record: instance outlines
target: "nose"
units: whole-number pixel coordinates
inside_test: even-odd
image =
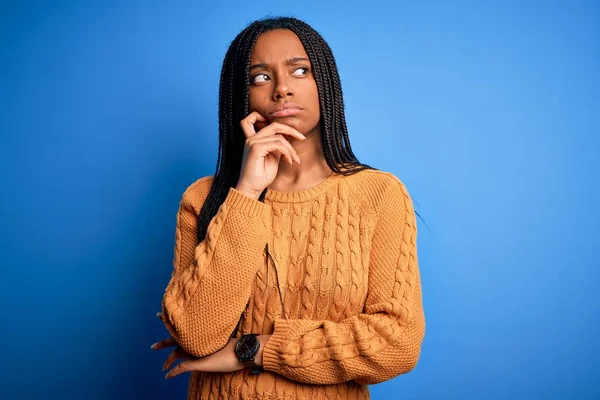
[[[283,77],[276,77],[276,84],[274,88],[273,95],[273,100],[275,101],[281,98],[292,97],[294,95],[290,85],[287,79]]]

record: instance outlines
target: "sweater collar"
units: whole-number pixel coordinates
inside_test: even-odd
[[[285,192],[268,189],[265,195],[265,199],[274,202],[293,203],[306,201],[314,198],[320,195],[337,182],[338,182],[343,175],[333,172],[332,174],[315,186],[302,190]]]

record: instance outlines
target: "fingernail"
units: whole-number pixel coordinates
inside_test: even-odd
[[[162,313],[158,312],[157,311],[156,315],[159,319],[160,318],[160,314]]]
[[[158,343],[155,343],[150,346],[152,348],[150,349],[155,349],[155,348]]]
[[[168,379],[169,378],[169,374],[168,372],[165,376],[165,379]]]

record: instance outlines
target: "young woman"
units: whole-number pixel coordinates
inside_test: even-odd
[[[151,346],[155,349],[176,346],[165,362],[166,370],[178,359],[185,359],[168,372],[167,378],[190,371],[188,399],[273,399],[320,398],[369,399],[368,384],[381,382],[412,370],[418,361],[425,328],[416,247],[416,219],[411,199],[403,183],[391,173],[380,171],[358,161],[352,152],[346,126],[340,80],[332,52],[321,36],[307,24],[295,18],[273,18],[253,22],[234,39],[225,57],[221,75],[219,103],[219,155],[217,172],[194,181],[184,192],[177,216],[174,268],[163,297],[161,313],[157,313],[172,336]]]

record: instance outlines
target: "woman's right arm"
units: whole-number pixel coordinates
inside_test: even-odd
[[[209,224],[205,239],[196,246],[196,224],[201,204],[209,191],[205,182],[201,179],[185,191],[180,206],[177,219],[174,269],[163,298],[162,307],[163,315],[172,326],[164,324],[182,349],[193,356],[202,356],[214,353],[226,345],[251,295],[252,284],[259,268],[265,263],[266,247],[269,235],[270,206],[258,200],[260,194],[277,176],[281,156],[293,164],[293,160],[300,161],[298,155],[286,137],[305,140],[305,136],[293,128],[279,123],[270,123],[257,133],[253,125],[258,122],[266,123],[266,118],[255,111],[239,122],[246,138],[240,175],[236,188],[230,188],[226,198]]]
[[[199,180],[188,188],[182,197],[177,215],[173,270],[162,300],[162,312],[172,326],[166,325],[171,335],[186,352],[197,357],[213,353],[226,345],[250,297],[252,284],[257,271],[264,263],[264,252],[268,237],[269,206],[231,187],[226,198],[209,224],[205,239],[197,245],[196,232],[198,214],[210,186],[210,176]]]

